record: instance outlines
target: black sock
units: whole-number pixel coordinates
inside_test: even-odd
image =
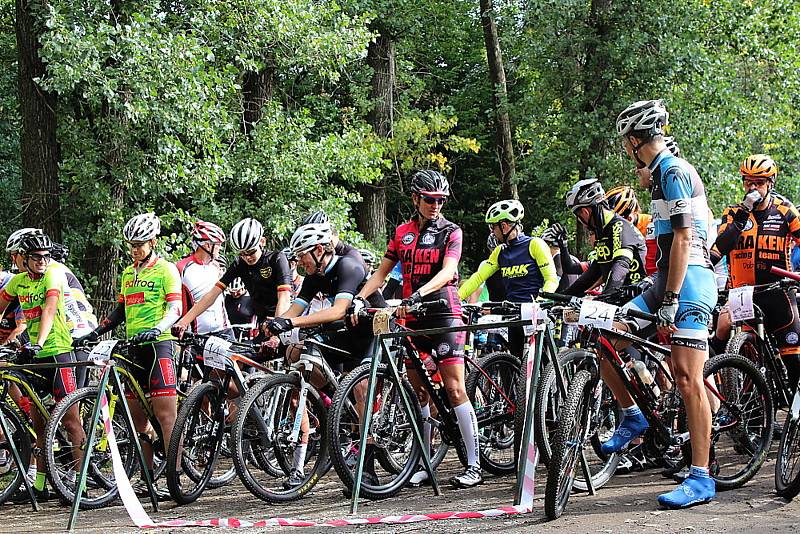
[[[376,446],[373,444],[367,444],[365,453],[364,466],[364,471],[369,473],[375,475],[375,450]]]

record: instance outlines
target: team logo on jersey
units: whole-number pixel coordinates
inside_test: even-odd
[[[273,272],[271,267],[264,267],[260,269],[260,273],[262,277],[266,279],[270,277],[272,273]]]
[[[402,237],[401,241],[404,245],[408,245],[412,243],[414,241],[415,235],[413,232],[409,232]]]
[[[787,344],[794,345],[798,343],[798,333],[794,332],[790,332],[786,334],[786,340]]]
[[[145,295],[143,291],[138,293],[129,294],[125,295],[125,305],[128,306],[136,305],[145,304]]]
[[[447,354],[450,350],[450,346],[448,343],[444,342],[437,347],[437,354],[441,356]]]
[[[434,235],[429,233],[426,233],[421,237],[420,242],[423,245],[430,245],[434,243],[435,239]]]
[[[746,223],[743,231],[747,231],[753,228],[753,220],[750,218],[749,218]]]

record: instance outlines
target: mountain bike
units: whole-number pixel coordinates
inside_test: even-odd
[[[723,354],[710,359],[705,364],[704,381],[713,409],[710,463],[709,468],[719,490],[739,488],[754,476],[765,460],[772,438],[773,409],[771,393],[764,377],[750,361],[740,356]],[[663,456],[671,447],[680,447],[686,461],[690,461],[691,451],[685,408],[671,374],[663,359],[670,354],[670,349],[616,328],[596,325],[585,327],[596,352],[604,351],[609,361],[651,426],[644,435],[645,445]],[[548,518],[555,519],[563,513],[572,490],[577,458],[590,437],[592,407],[598,402],[600,378],[599,363],[596,359],[585,359],[585,364],[573,378],[559,416],[559,427],[553,439],[553,455],[549,464],[545,498],[545,510]],[[646,367],[655,366],[669,384],[668,391],[662,396],[652,380],[648,382],[632,369],[615,348],[610,338],[623,338],[638,350]],[[604,311],[613,318],[635,317],[655,323],[655,316],[637,310],[613,308]],[[543,294],[544,298],[565,302],[578,307],[589,301],[556,294]]]

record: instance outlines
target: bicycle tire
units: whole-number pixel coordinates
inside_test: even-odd
[[[432,425],[431,436],[431,447],[432,451],[429,458],[433,469],[437,468],[445,458],[450,447],[444,440],[440,430],[443,424],[438,416],[432,413],[431,418],[435,421]],[[387,448],[379,448],[376,452],[376,459],[382,468],[388,472],[397,475],[402,469],[403,465]],[[408,447],[413,439],[413,434],[409,431],[405,447]],[[431,408],[436,408],[432,402],[430,404]]]
[[[359,441],[361,423],[357,420],[357,415],[352,413],[351,407],[356,404],[350,400],[353,389],[359,384],[366,386],[370,373],[370,364],[365,364],[351,371],[339,386],[329,412],[328,431],[332,464],[338,476],[347,489],[352,493],[354,486],[354,474],[349,463],[357,457],[357,453],[349,454]],[[409,481],[415,472],[422,452],[415,440],[412,440],[405,465],[388,483],[373,485],[362,479],[360,495],[371,500],[385,499],[397,495]],[[399,395],[398,387],[403,387],[410,402],[416,421],[421,420],[419,401],[411,385],[405,378],[400,385],[396,383],[393,375],[386,365],[379,365],[376,375],[380,388],[376,388],[376,399],[380,396],[382,403],[387,398],[386,393]],[[389,436],[369,431],[379,442],[389,440],[400,429],[388,426],[381,427],[381,422],[373,418],[372,427],[387,432]],[[403,403],[399,402],[395,411],[405,410]]]
[[[309,416],[309,424],[313,426],[312,438],[318,443],[308,443],[305,462],[314,457],[312,469],[305,473],[300,485],[293,487],[283,486],[289,475],[295,445],[286,440],[294,420],[292,409],[293,392],[300,388],[300,375],[294,374],[276,375],[259,380],[248,391],[242,401],[232,432],[234,466],[241,481],[252,494],[265,501],[276,504],[298,500],[311,491],[330,467],[328,456],[327,414],[323,401],[316,390],[309,386],[306,399],[306,409]],[[279,477],[272,476],[271,472],[264,470],[254,456],[269,454],[271,450],[276,456],[283,456],[279,463],[284,471]],[[262,413],[261,407],[266,407],[266,413]],[[273,478],[275,483],[267,484]]]
[[[482,468],[494,475],[501,476],[515,473],[516,457],[514,453],[515,432],[514,417],[520,406],[517,395],[517,385],[521,376],[519,359],[509,353],[496,352],[479,359],[478,364],[491,378],[498,387],[493,386],[479,369],[472,369],[465,382],[465,390],[475,409],[478,421],[479,455]],[[507,421],[499,421],[488,426],[480,421],[483,412],[507,414]],[[507,396],[514,406],[509,406],[503,394]]]
[[[86,495],[81,498],[80,509],[88,510],[101,508],[115,500],[118,494],[118,489],[114,481],[110,451],[105,447],[106,441],[105,426],[101,419],[93,429],[88,428],[91,423],[91,416],[98,393],[96,386],[77,390],[63,398],[54,408],[45,430],[45,443],[58,444],[58,448],[50,446],[44,448],[46,469],[51,485],[62,501],[68,504],[74,503],[75,493],[74,483],[67,477],[62,476],[76,466],[76,459],[69,460],[67,455],[74,446],[69,442],[66,433],[61,427],[61,423],[68,411],[74,407],[82,418],[82,427],[87,437],[90,431],[96,433],[95,446],[87,475]],[[122,410],[113,410],[112,423],[118,448],[126,471],[129,475],[134,471],[135,453],[127,428]],[[78,448],[84,447],[82,443]]]
[[[559,424],[553,442],[553,452],[549,466],[545,492],[545,510],[547,518],[551,520],[559,518],[565,509],[571,493],[579,459],[577,443],[584,441],[588,432],[588,421],[590,408],[592,375],[588,370],[581,370],[576,374],[571,383],[559,417]]]
[[[772,439],[774,414],[772,393],[765,378],[750,360],[738,355],[721,354],[705,362],[704,377],[710,381],[713,377],[718,389],[726,393],[718,411],[713,415],[711,440],[712,450],[710,470],[718,490],[727,490],[739,488],[755,476],[766,459]],[[729,474],[727,470],[740,455],[746,462],[740,470]],[[719,388],[721,380],[725,382]],[[747,414],[746,420],[741,414]]]
[[[800,419],[793,418],[790,411],[784,424],[776,459],[775,474],[775,485],[777,495],[790,501],[800,493]]]
[[[224,427],[224,414],[219,402],[225,402],[225,397],[214,383],[208,382],[195,385],[182,403],[174,425],[166,461],[166,480],[171,497],[180,505],[190,504],[198,499],[205,489],[214,471],[219,455]],[[199,464],[195,467],[192,460],[198,460]]]
[[[11,439],[17,449],[22,465],[26,466],[30,464],[32,449],[31,438],[25,425],[14,409],[5,402],[0,402],[0,406],[11,434]],[[0,443],[0,449],[6,453],[6,463],[4,467],[9,467],[0,476],[0,505],[13,496],[20,487],[24,488],[23,479],[26,473],[24,469],[19,469],[14,462],[9,439],[7,435]]]

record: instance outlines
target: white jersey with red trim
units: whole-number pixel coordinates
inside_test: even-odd
[[[181,277],[183,306],[184,313],[188,312],[190,308],[215,286],[221,275],[221,270],[219,265],[215,260],[206,264],[201,263],[193,253],[176,264]],[[191,323],[190,328],[193,332],[201,334],[219,331],[231,327],[224,304],[224,295],[219,295],[209,308],[202,313]]]

